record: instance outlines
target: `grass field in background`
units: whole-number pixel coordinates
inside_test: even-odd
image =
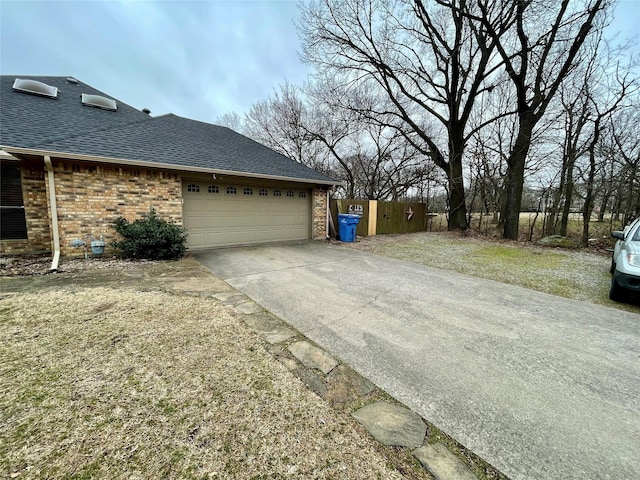
[[[520,233],[519,238],[522,242],[530,239],[534,242],[545,236],[543,231],[544,219],[541,213],[536,217],[536,213],[521,213],[519,228]],[[600,223],[594,217],[589,225],[589,237],[600,244],[613,244],[610,234],[612,230],[621,230],[624,226],[621,221],[612,220],[608,217]],[[498,237],[502,236],[501,227],[496,224],[494,215],[481,215],[476,213],[471,216],[470,228],[487,236]],[[570,214],[567,229],[567,237],[579,243],[581,239],[584,225],[581,214]],[[445,214],[438,214],[432,216],[427,225],[427,231],[439,232],[447,231],[447,218]]]

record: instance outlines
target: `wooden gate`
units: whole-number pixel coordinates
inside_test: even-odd
[[[417,232],[426,231],[426,212],[427,214],[426,204],[420,203],[384,202],[379,201],[377,209],[377,225],[376,234],[410,233]]]

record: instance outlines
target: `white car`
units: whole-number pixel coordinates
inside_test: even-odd
[[[628,300],[632,293],[640,294],[640,216],[627,226],[621,231],[612,231],[611,236],[617,239],[614,249],[611,268],[612,277],[609,298],[614,301],[623,302]]]

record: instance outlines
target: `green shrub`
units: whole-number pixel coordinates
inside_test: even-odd
[[[186,254],[186,244],[187,234],[185,230],[173,222],[169,222],[157,216],[155,209],[151,208],[149,213],[131,223],[123,217],[119,217],[113,222],[113,226],[116,231],[123,239],[112,244],[124,258],[159,260],[168,260],[180,258]]]

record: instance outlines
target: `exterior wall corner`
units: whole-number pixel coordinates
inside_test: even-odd
[[[33,164],[20,166],[23,199],[27,232],[27,238],[18,240],[0,240],[0,254],[51,254],[51,240],[48,211],[48,205],[44,166]]]
[[[316,187],[313,189],[312,222],[312,239],[317,240],[325,240],[328,236],[328,187]]]

